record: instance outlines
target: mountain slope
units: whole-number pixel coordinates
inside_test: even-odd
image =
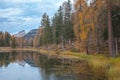
[[[39,29],[33,29],[27,33],[24,37],[25,39],[29,39],[32,38],[32,40],[35,36],[38,30]]]
[[[20,31],[16,34],[13,35],[16,37],[22,37],[26,35],[26,34],[25,30],[21,30],[23,31]]]

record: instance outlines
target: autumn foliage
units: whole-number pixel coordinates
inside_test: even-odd
[[[120,19],[119,15],[120,9],[120,1],[116,0],[90,0],[89,4],[88,1],[84,0],[76,0],[74,7],[75,5],[74,22],[74,30],[76,37],[76,48],[80,50],[80,51],[84,51],[88,53],[96,52],[97,53],[101,53],[106,50],[107,52],[109,47],[104,47],[109,43],[113,44],[108,46],[113,48],[109,48],[110,49],[114,48],[113,49],[115,51],[113,52],[111,53],[114,54],[116,53],[115,50],[119,49],[118,48],[118,37],[120,37],[120,36],[117,36],[117,41],[115,45],[115,39],[116,39],[115,35],[120,33],[114,33],[117,32],[120,30],[120,25],[116,23],[114,18],[116,17],[116,19]],[[107,14],[109,13],[109,9],[108,7],[110,4],[110,11],[111,15]],[[117,31],[114,32],[114,29],[117,28]],[[108,32],[111,34],[110,36],[108,33]],[[108,27],[111,26],[111,29]],[[116,13],[113,12],[116,11]],[[113,19],[113,22],[111,19]],[[119,27],[119,28],[117,27],[118,25]],[[109,29],[111,31],[108,31]],[[113,34],[113,39],[112,37]],[[109,37],[109,42],[108,40]],[[116,44],[116,48],[115,46]]]

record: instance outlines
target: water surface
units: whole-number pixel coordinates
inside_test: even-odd
[[[94,73],[91,67],[85,63],[76,63],[69,65],[70,64],[63,65],[59,60],[55,59],[48,58],[39,54],[40,53],[25,51],[27,52],[20,51],[18,52],[1,53],[0,54],[0,80],[104,80],[104,72],[101,72],[103,70],[100,70],[100,71],[100,75],[98,71],[96,75],[95,71]]]

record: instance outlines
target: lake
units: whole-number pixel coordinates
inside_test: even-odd
[[[97,70],[98,71],[92,69],[86,62],[82,62],[67,64],[62,64],[60,60],[55,59],[46,57],[47,56],[40,55],[40,53],[27,51],[19,51],[15,52],[16,51],[12,52],[0,53],[0,80],[104,80],[105,78],[105,74],[104,70],[101,69]]]

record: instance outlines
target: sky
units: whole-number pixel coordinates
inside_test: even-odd
[[[22,30],[26,30],[26,32],[30,31],[31,29],[35,29],[39,27],[40,25],[40,21],[42,16],[45,12],[51,17],[53,16],[58,9],[61,4],[65,1],[68,1],[66,0],[0,0],[0,31],[6,31],[12,34],[16,33]]]

